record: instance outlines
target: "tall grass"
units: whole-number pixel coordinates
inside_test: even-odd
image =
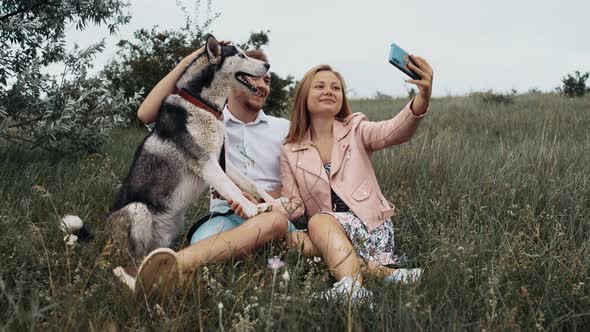
[[[160,311],[135,302],[123,285],[113,278],[110,265],[99,257],[104,241],[104,218],[130,162],[134,150],[146,132],[138,130],[117,131],[101,155],[65,157],[0,146],[0,330],[41,329],[64,330],[144,329],[305,330],[453,330],[558,329],[587,330],[590,326],[590,257],[588,251],[590,238],[590,99],[565,99],[554,95],[517,95],[512,104],[488,104],[474,97],[436,98],[412,142],[376,153],[372,159],[384,193],[398,208],[394,218],[397,251],[411,257],[410,266],[424,267],[426,275],[414,285],[384,285],[380,280],[369,279],[366,286],[374,292],[374,308],[364,304],[351,306],[309,299],[312,293],[326,289],[333,281],[322,263],[301,257],[297,251],[288,251],[279,243],[271,244],[242,259],[200,269],[191,287]],[[73,246],[66,245],[57,220],[65,214],[78,214],[97,236],[92,242]],[[353,100],[352,110],[364,112],[373,120],[385,119],[400,110],[407,101]],[[277,254],[285,260],[290,277],[286,281],[278,274],[273,288],[273,272],[266,268],[265,260]],[[205,196],[189,212],[187,219],[192,220],[208,207]]]

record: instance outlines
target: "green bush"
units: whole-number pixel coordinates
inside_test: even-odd
[[[590,87],[586,87],[586,82],[590,75],[588,72],[582,74],[578,71],[576,71],[574,76],[569,74],[562,79],[563,87],[558,88],[558,92],[565,95],[569,97],[579,97],[583,96],[590,91]]]
[[[205,36],[209,34],[215,34],[209,27],[219,15],[213,14],[200,24],[196,19],[187,14],[185,26],[178,30],[160,30],[155,25],[151,30],[143,29],[135,31],[133,40],[122,40],[117,44],[118,48],[117,57],[107,64],[103,70],[105,77],[112,82],[115,89],[122,89],[128,98],[136,93],[144,96],[187,55],[204,45]],[[265,112],[272,115],[279,115],[290,106],[290,92],[294,83],[292,75],[283,78],[271,71],[271,91],[265,107]],[[269,43],[268,31],[251,32],[249,39],[243,43],[235,43],[243,49],[259,49]],[[134,110],[126,116],[132,121],[136,121],[136,114]],[[195,12],[200,10],[200,1],[196,1]],[[226,36],[216,36],[221,40]],[[210,6],[210,1],[206,4]]]
[[[82,1],[58,0],[54,1],[5,1],[0,9],[0,23],[2,30],[0,37],[0,112],[0,140],[30,148],[39,148],[62,152],[82,151],[91,153],[99,150],[113,128],[125,125],[126,119],[123,115],[130,109],[134,109],[138,103],[138,95],[125,96],[111,85],[103,76],[89,77],[87,73],[96,54],[103,52],[104,40],[85,49],[80,49],[76,46],[70,52],[65,49],[65,28],[71,24],[81,31],[90,20],[98,24],[106,24],[113,34],[117,27],[128,22],[129,17],[122,12],[128,5],[122,1],[112,0]],[[49,64],[58,64],[64,68],[61,74],[53,76],[42,73]]]

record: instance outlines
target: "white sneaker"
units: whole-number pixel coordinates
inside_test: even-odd
[[[169,300],[170,296],[176,290],[180,283],[180,272],[177,257],[175,252],[168,248],[158,248],[149,253],[144,259],[138,271],[135,286],[135,291],[136,299],[140,302],[146,300],[149,302],[160,302]]]
[[[415,268],[413,269],[397,269],[390,275],[384,278],[385,283],[409,283],[416,282],[421,276],[424,271],[420,268]]]
[[[334,284],[332,289],[319,293],[314,294],[312,297],[317,299],[334,300],[348,302],[349,298],[355,303],[361,300],[369,299],[372,295],[372,293],[361,285],[361,284],[357,279],[350,276],[347,276],[342,279]]]

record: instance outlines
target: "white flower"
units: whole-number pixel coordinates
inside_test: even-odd
[[[67,245],[72,246],[76,244],[78,237],[75,235],[69,234],[64,237],[64,241],[65,241]]]
[[[313,259],[314,262],[318,263],[322,261],[321,257],[315,256]]]
[[[222,302],[219,302],[218,305],[218,309],[221,310],[225,307],[224,306]]]
[[[287,270],[285,270],[285,271],[282,275],[282,279],[286,281],[289,281],[290,280],[290,276]]]

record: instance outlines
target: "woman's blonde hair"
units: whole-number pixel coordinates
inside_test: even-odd
[[[336,75],[340,81],[342,86],[343,100],[342,106],[340,110],[334,118],[342,120],[351,114],[350,108],[346,93],[345,83],[340,73],[336,72],[328,65],[319,65],[307,72],[297,86],[295,96],[293,110],[291,116],[291,123],[289,132],[285,142],[287,143],[300,142],[309,128],[310,124],[310,118],[309,111],[307,107],[307,101],[312,81],[317,73],[323,71],[329,71]]]

